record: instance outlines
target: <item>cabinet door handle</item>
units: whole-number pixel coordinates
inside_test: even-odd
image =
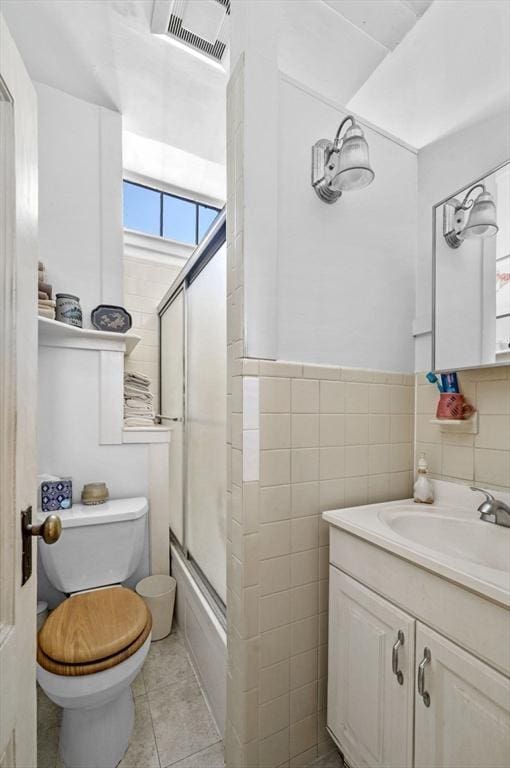
[[[398,668],[398,652],[400,648],[404,645],[404,640],[405,640],[403,631],[399,630],[397,635],[397,639],[392,648],[392,670],[393,674],[397,677],[398,684],[403,686],[404,678],[403,673]]]
[[[425,646],[424,651],[424,656],[418,667],[418,677],[417,681],[418,693],[422,696],[423,702],[426,707],[430,707],[430,695],[425,689],[425,666],[431,662],[431,652],[429,648]]]

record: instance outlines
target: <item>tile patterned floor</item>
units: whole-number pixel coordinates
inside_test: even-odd
[[[135,704],[135,725],[128,749],[117,768],[224,768],[223,745],[210,714],[189,660],[182,637],[175,629],[169,637],[152,644],[142,672],[134,682],[132,687]],[[63,768],[58,752],[58,742],[61,717],[61,710],[48,699],[38,686],[38,768]],[[314,761],[309,768],[345,768],[337,752],[330,752]]]
[[[132,687],[135,700],[135,725],[128,749],[118,768],[224,768],[223,746],[206,704],[190,663],[182,638],[176,630],[169,637],[152,644],[142,672],[134,682]],[[61,715],[61,710],[52,703],[38,686],[38,768],[63,768],[58,754],[58,740]]]
[[[315,760],[308,768],[346,768],[346,767],[339,754],[337,750],[333,751],[323,755]]]

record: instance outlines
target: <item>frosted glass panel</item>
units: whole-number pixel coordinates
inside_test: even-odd
[[[169,470],[170,488],[170,527],[179,542],[183,544],[184,527],[183,522],[183,422],[184,347],[184,295],[181,291],[161,316],[161,414],[165,417],[180,419],[180,421],[163,420],[163,424],[171,429],[171,438],[169,456],[170,466]]]
[[[222,600],[226,601],[226,350],[226,246],[224,245],[193,281],[187,291],[188,360],[187,385],[187,418],[188,422],[186,543],[189,552]]]

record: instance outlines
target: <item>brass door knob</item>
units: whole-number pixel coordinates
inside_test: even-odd
[[[61,518],[55,514],[49,514],[43,522],[42,524],[36,525],[28,524],[25,528],[26,532],[33,536],[41,536],[46,544],[54,544],[60,537],[62,529],[62,525]]]

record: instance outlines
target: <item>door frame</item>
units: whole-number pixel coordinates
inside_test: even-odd
[[[0,439],[0,554],[2,562],[0,576],[0,767],[28,768],[36,765],[36,544],[32,542],[34,572],[25,585],[21,585],[22,561],[21,510],[29,506],[36,510],[37,303],[37,104],[35,90],[3,17],[0,12],[0,163],[0,274],[2,299],[0,309],[0,421],[2,434]]]

